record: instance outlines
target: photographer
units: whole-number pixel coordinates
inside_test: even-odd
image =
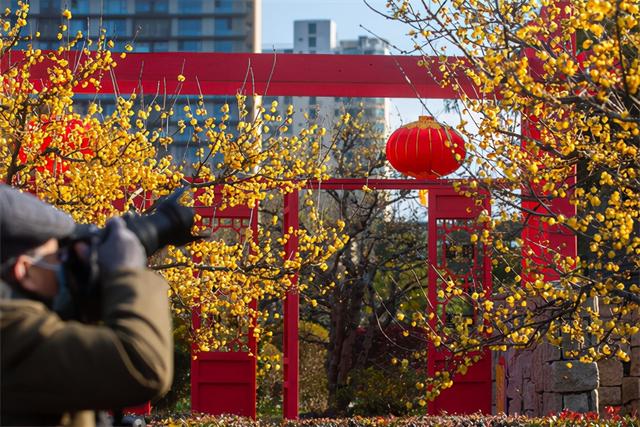
[[[0,259],[2,271],[0,286],[0,395],[0,425],[94,425],[96,421],[93,410],[119,408],[140,404],[166,392],[170,386],[173,372],[173,346],[166,284],[161,277],[146,268],[146,253],[136,235],[129,230],[120,217],[109,220],[96,247],[100,296],[96,324],[87,324],[74,320],[63,320],[58,313],[71,302],[68,291],[69,275],[60,260],[59,240],[70,236],[76,227],[70,217],[33,197],[0,184]],[[88,245],[77,242],[67,249],[73,251],[81,258],[86,255]]]

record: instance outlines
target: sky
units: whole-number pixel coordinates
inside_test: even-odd
[[[336,21],[338,40],[349,39],[356,39],[359,35],[377,36],[386,40],[400,49],[408,50],[412,44],[409,37],[405,34],[410,30],[407,26],[395,21],[388,20],[368,7],[363,0],[262,0],[262,46],[264,51],[293,45],[293,24],[294,20],[313,19],[330,19]],[[391,130],[395,129],[403,124],[417,120],[419,115],[428,113],[423,109],[419,100],[413,99],[391,99],[390,126]],[[451,125],[458,121],[450,115],[442,113],[444,108],[441,101],[432,101],[428,103],[430,112],[439,120]],[[380,11],[385,12],[386,0],[368,0],[369,5]],[[391,54],[402,54],[397,50],[392,49]]]
[[[267,49],[273,44],[280,45],[293,43],[293,21],[304,19],[330,19],[337,23],[338,39],[355,39],[360,35],[379,36],[405,49],[411,45],[406,34],[408,28],[397,22],[388,20],[370,9],[363,0],[262,0],[263,26],[262,32],[263,48]],[[369,0],[368,3],[373,7],[385,13],[385,0]]]

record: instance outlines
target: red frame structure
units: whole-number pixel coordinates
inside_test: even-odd
[[[446,238],[450,234],[450,230],[456,228],[468,235],[479,231],[475,220],[483,209],[490,213],[490,201],[487,195],[480,206],[475,205],[475,200],[460,194],[449,186],[429,191],[428,245],[429,275],[428,299],[437,315],[429,320],[429,325],[432,330],[439,328],[438,321],[446,323],[446,304],[451,301],[439,301],[436,293],[443,284],[442,273],[456,274],[448,263]],[[471,366],[465,375],[457,374],[454,378],[454,387],[442,391],[438,398],[427,407],[430,414],[449,413],[470,413],[481,412],[487,414],[491,413],[492,401],[491,385],[492,381],[492,353],[488,350],[484,350],[480,361]],[[456,277],[468,295],[474,291],[469,288],[479,286],[490,293],[492,288],[491,265],[486,247],[479,244],[471,244],[466,277]],[[427,373],[432,378],[438,370],[442,369],[451,355],[434,347],[434,343],[428,342]],[[460,398],[460,389],[471,398]],[[479,320],[473,316],[475,323]]]
[[[169,93],[215,95],[234,95],[238,93],[277,96],[394,97],[437,99],[458,98],[458,91],[441,87],[439,65],[443,59],[435,58],[426,59],[429,71],[417,64],[423,57],[346,55],[183,53],[166,53],[130,54],[118,64],[111,75],[102,76],[102,93]],[[298,312],[299,302],[297,292],[291,291],[285,301],[285,319],[284,358],[285,366],[284,417],[290,419],[298,417]],[[451,183],[447,181],[407,180],[356,180],[334,179],[326,182],[308,184],[323,188],[360,189],[364,184],[374,189],[432,189],[450,188]],[[297,194],[293,193],[285,199],[284,223],[295,228],[298,224]],[[477,98],[479,93],[459,66],[456,84],[471,98]],[[0,67],[5,70],[7,65],[20,59],[21,52],[12,52],[1,59]],[[33,70],[32,79],[46,81],[46,61]],[[255,417],[255,400],[249,399],[238,413]],[[575,239],[563,239],[561,253],[575,254]],[[537,241],[547,238],[550,230],[540,230],[539,235],[526,240],[525,244],[535,246]],[[553,207],[569,217],[576,211],[572,208],[558,204]],[[286,249],[289,254],[296,250],[297,242],[291,240]],[[79,60],[80,53],[69,53],[69,63]],[[77,93],[96,93],[90,89],[78,87]],[[186,80],[180,83],[177,78],[181,73]],[[457,58],[446,58],[445,61],[453,61]]]
[[[247,342],[242,344],[246,345],[248,351],[221,352],[217,351],[203,352],[193,346],[192,354],[197,357],[191,359],[191,407],[193,411],[218,415],[232,413],[256,418],[256,367],[257,341],[250,328],[246,336]],[[201,225],[205,226],[212,234],[221,230],[226,230],[236,233],[241,241],[245,228],[251,228],[254,236],[257,236],[258,220],[258,207],[250,208],[244,206],[232,207],[221,210],[216,206],[196,206],[196,212],[201,218]],[[199,313],[195,312],[192,316],[193,328],[198,328],[202,325]],[[256,303],[252,301],[252,308],[256,309]]]

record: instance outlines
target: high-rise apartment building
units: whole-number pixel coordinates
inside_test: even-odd
[[[316,122],[323,127],[330,128],[340,115],[346,111],[354,114],[360,110],[364,110],[364,119],[372,123],[380,133],[387,134],[389,119],[389,103],[387,98],[362,98],[316,97],[278,97],[279,104],[292,104],[295,110],[294,125],[290,128],[290,132],[296,132],[306,126],[308,120]],[[293,49],[278,49],[282,53],[349,54],[384,55],[389,54],[388,48],[384,42],[378,39],[362,36],[355,40],[338,40],[336,23],[330,20],[300,20],[294,22]]]
[[[66,8],[71,10],[73,17],[69,24],[69,32],[83,31],[94,37],[98,35],[101,28],[106,30],[108,37],[116,41],[116,51],[126,43],[135,41],[135,52],[189,51],[222,52],[258,52],[261,44],[261,0],[30,0],[30,14],[29,25],[26,31],[33,33],[39,31],[41,35],[37,43],[39,48],[57,47],[60,43],[56,37],[63,20],[60,12]],[[17,7],[17,0],[0,0],[3,7]]]
[[[310,53],[329,54],[334,53],[337,46],[337,31],[335,22],[328,20],[299,20],[294,22],[294,35],[293,52],[298,53]]]
[[[95,39],[103,28],[108,38],[115,42],[115,51],[122,51],[129,42],[134,48],[134,53],[157,52],[259,52],[261,45],[261,0],[30,0],[30,13],[25,34],[41,33],[33,47],[44,49],[57,48],[61,43],[57,37],[61,24],[67,24],[60,14],[67,7],[73,16],[68,25],[70,35],[80,31]],[[177,161],[184,160],[188,162],[194,160],[195,147],[188,147],[189,135],[177,136],[169,151]],[[234,97],[205,97],[206,111],[217,112],[225,102],[234,103]],[[110,114],[115,108],[114,96],[104,95],[99,99],[105,114]],[[17,8],[18,0],[0,0],[0,5],[3,9],[7,7]],[[182,108],[175,108],[174,122],[185,118]],[[25,47],[26,41],[17,47]]]

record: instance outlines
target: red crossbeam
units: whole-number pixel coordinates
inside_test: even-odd
[[[440,59],[414,56],[370,55],[283,54],[269,53],[258,54],[238,53],[194,53],[173,52],[128,54],[125,59],[118,59],[118,64],[111,75],[102,76],[102,93],[140,93],[141,89],[146,94],[165,93],[234,95],[239,92],[247,94],[290,96],[372,97],[417,98],[456,98],[460,96],[450,88],[441,88]],[[455,77],[461,88],[471,97],[475,97],[475,88],[470,80],[461,72]],[[33,81],[47,81],[47,60],[32,69]],[[0,70],[23,59],[21,52],[13,52],[1,59]],[[69,63],[74,64],[79,58],[79,52],[69,52]],[[91,87],[84,88],[78,87],[76,93],[95,93]],[[179,74],[186,78],[182,83],[178,81]],[[423,61],[429,67],[419,66],[419,61]],[[459,58],[447,58],[446,61],[455,61]]]
[[[426,190],[440,188],[451,188],[455,180],[443,179],[434,180],[416,179],[373,179],[351,178],[334,178],[324,181],[308,181],[306,188],[317,190],[360,190],[365,186],[373,190]]]

